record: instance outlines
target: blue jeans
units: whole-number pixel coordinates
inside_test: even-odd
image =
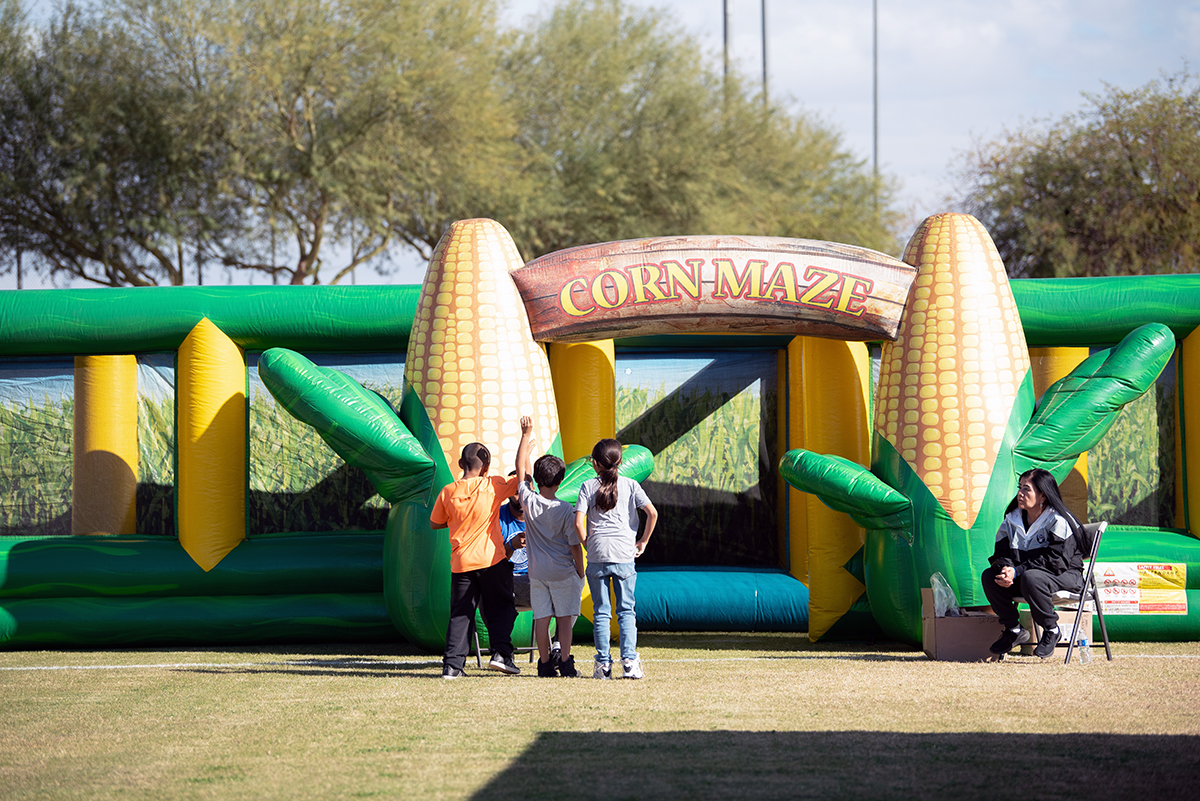
[[[589,562],[586,569],[586,576],[592,597],[593,609],[594,642],[596,650],[596,660],[604,664],[611,664],[609,643],[611,610],[608,585],[611,578],[619,630],[620,653],[622,659],[633,659],[638,657],[636,649],[637,639],[635,608],[635,594],[636,572],[634,563],[603,563]]]

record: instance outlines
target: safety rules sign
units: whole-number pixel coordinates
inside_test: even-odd
[[[1117,614],[1187,614],[1186,575],[1186,563],[1163,563],[1099,562],[1095,564],[1094,575],[1106,615]]]

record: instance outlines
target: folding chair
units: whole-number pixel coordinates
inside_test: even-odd
[[[482,668],[482,652],[479,640],[476,621],[472,618],[471,627],[471,635],[473,640],[474,652],[477,662],[477,667]],[[534,656],[537,652],[536,636],[536,632],[531,625],[531,634],[530,645],[527,647],[518,647],[514,645],[514,654],[525,651],[529,651],[529,662],[534,663]],[[531,607],[522,607],[518,606],[517,609],[518,614],[525,611],[532,611]],[[486,619],[484,623],[486,626]]]
[[[1103,608],[1094,577],[1094,568],[1101,538],[1107,527],[1107,521],[1083,524],[1082,529],[1088,549],[1088,554],[1084,572],[1084,585],[1078,592],[1064,590],[1056,591],[1052,597],[1053,606],[1057,609],[1062,609],[1076,612],[1067,648],[1065,664],[1069,664],[1077,641],[1083,612],[1094,610],[1099,622],[1108,662],[1113,660],[1104,617]],[[1040,632],[1036,623],[1033,623],[1034,641],[1040,639]],[[1025,599],[1018,596],[1015,600],[1019,603],[1024,603]]]

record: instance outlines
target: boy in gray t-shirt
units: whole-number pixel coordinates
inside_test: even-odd
[[[560,457],[544,454],[533,466],[533,477],[539,488],[535,493],[526,481],[526,465],[518,465],[518,494],[525,511],[530,597],[539,656],[538,677],[562,676],[574,677],[578,676],[571,653],[572,628],[580,610],[584,576],[583,551],[575,531],[573,506],[556,499],[556,492],[565,475],[565,464]],[[558,662],[553,661],[549,647],[549,624],[551,616],[555,618],[561,650]],[[521,417],[522,439],[532,440],[533,430],[531,417]]]

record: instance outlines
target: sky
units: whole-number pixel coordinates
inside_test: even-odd
[[[962,193],[955,180],[957,166],[973,145],[1039,121],[1057,119],[1085,108],[1084,94],[1103,94],[1106,84],[1132,90],[1164,75],[1200,67],[1200,0],[878,0],[878,169],[899,181],[897,205],[904,215],[906,232],[930,214],[956,210],[954,199]],[[872,0],[766,0],[768,90],[772,100],[796,112],[808,114],[842,135],[846,149],[870,166],[873,148]],[[715,68],[722,66],[723,0],[626,0],[631,7],[660,9],[696,39]],[[727,0],[730,20],[730,57],[741,72],[762,79],[762,0]],[[510,0],[502,20],[511,27],[525,27],[530,16],[552,8],[551,0]],[[405,267],[386,279],[360,269],[359,282],[416,283],[423,274],[423,265],[412,259],[398,259]],[[34,13],[46,14],[53,0],[39,0]],[[0,288],[15,287],[14,275],[0,276]]]

